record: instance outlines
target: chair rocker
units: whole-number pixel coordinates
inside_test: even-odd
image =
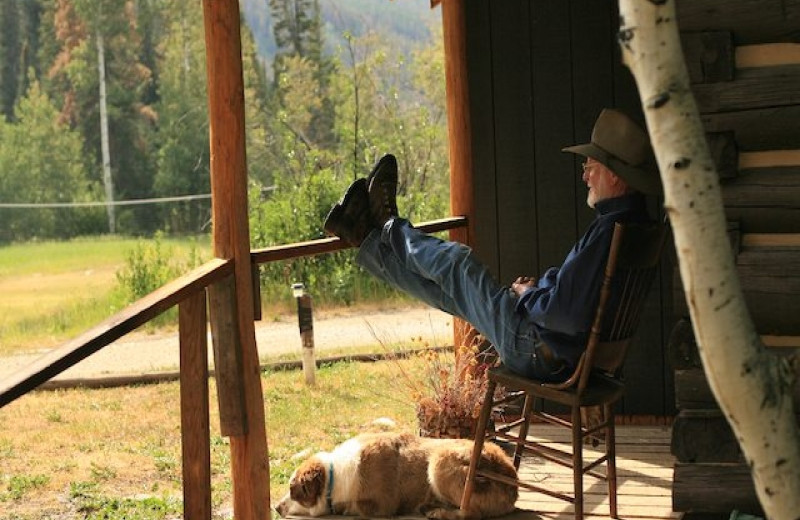
[[[667,232],[666,224],[619,224],[615,227],[598,303],[586,348],[571,376],[563,383],[551,384],[519,376],[500,366],[488,370],[488,385],[475,433],[475,443],[461,504],[462,511],[470,500],[478,476],[510,483],[572,503],[576,519],[583,519],[583,475],[587,473],[607,481],[611,518],[618,518],[615,454],[614,405],[624,394],[624,382],[621,378],[621,368],[638,323],[646,295],[656,273]],[[514,444],[514,465],[518,470],[523,453],[529,452],[573,469],[574,494],[570,496],[541,486],[491,473],[478,467],[479,455],[486,438],[498,438]],[[530,424],[533,418],[572,429],[572,452],[547,446],[527,439]],[[520,418],[487,432],[487,425],[492,411],[496,406],[523,395],[525,399]],[[587,437],[595,443],[602,438],[605,446],[604,454],[588,464],[584,464],[582,448]],[[535,400],[555,402],[570,408],[569,419],[536,410]],[[601,424],[582,426],[581,407],[599,407],[603,411]],[[612,283],[622,284],[619,301],[607,317],[604,311],[609,302]],[[506,388],[505,399],[493,400],[497,384]],[[604,463],[606,471],[601,473],[594,469]]]

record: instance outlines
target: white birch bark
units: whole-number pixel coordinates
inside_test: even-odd
[[[108,130],[107,104],[104,47],[104,40],[98,28],[96,35],[96,41],[98,56],[99,94],[100,124],[103,179],[105,190],[107,207],[107,214],[109,225],[109,231],[111,234],[115,233],[115,212],[113,182],[111,174],[109,138]]]
[[[702,363],[711,388],[734,432],[751,470],[760,502],[769,519],[797,519],[800,514],[800,442],[790,390],[794,379],[788,363],[765,350],[746,307],[729,242],[718,176],[706,143],[704,131],[690,86],[681,48],[673,0],[619,0],[621,27],[618,37],[624,61],[635,77],[664,187],[665,207],[671,221],[682,280]]]

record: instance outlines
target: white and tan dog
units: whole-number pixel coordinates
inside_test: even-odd
[[[290,490],[275,508],[282,517],[292,516],[355,515],[362,517],[386,517],[407,514],[424,514],[429,518],[448,520],[476,519],[498,516],[513,512],[518,495],[518,487],[484,479],[478,479],[467,512],[459,509],[474,442],[468,440],[423,438],[412,434],[383,432],[362,434],[339,445],[331,452],[320,452],[310,457],[297,468],[290,479]],[[513,477],[517,475],[510,458],[497,446],[488,442],[484,446],[480,468]]]

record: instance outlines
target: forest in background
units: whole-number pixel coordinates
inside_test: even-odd
[[[0,221],[0,244],[107,234],[144,237],[206,234],[210,233],[210,184],[204,29],[201,0],[17,0],[0,2]],[[449,185],[441,24],[438,11],[431,11],[427,0],[242,0],[242,51],[245,98],[251,241],[254,248],[323,237],[323,217],[352,180],[367,173],[384,152],[397,155],[401,173],[398,197],[402,212],[416,222],[448,215]],[[333,301],[348,302],[374,287],[363,288],[349,250],[339,253],[262,266],[261,275],[265,296],[299,280],[311,285]],[[150,269],[154,266],[132,265],[133,269]]]
[[[156,204],[129,203],[143,199],[209,194],[208,130],[202,5],[199,0],[16,0],[0,2],[0,197],[0,243],[109,233],[148,236],[157,231],[174,234],[209,232],[209,199]],[[401,197],[405,211],[414,219],[446,215],[448,186],[441,27],[426,0],[377,2],[373,0],[243,0],[242,32],[252,236],[254,247],[320,237],[322,218],[347,184],[367,171],[384,152],[396,153],[402,170]],[[117,201],[111,212],[96,202]]]

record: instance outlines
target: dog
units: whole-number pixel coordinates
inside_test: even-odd
[[[275,509],[281,517],[294,516],[353,515],[364,518],[422,514],[431,519],[442,520],[474,520],[504,515],[514,511],[519,492],[516,486],[478,477],[467,511],[459,509],[474,444],[471,440],[426,438],[408,433],[382,432],[361,434],[338,445],[333,451],[316,453],[299,465],[290,478],[289,491],[280,501]],[[497,445],[487,442],[484,446],[479,466],[483,469],[515,478],[517,473],[508,455]]]

